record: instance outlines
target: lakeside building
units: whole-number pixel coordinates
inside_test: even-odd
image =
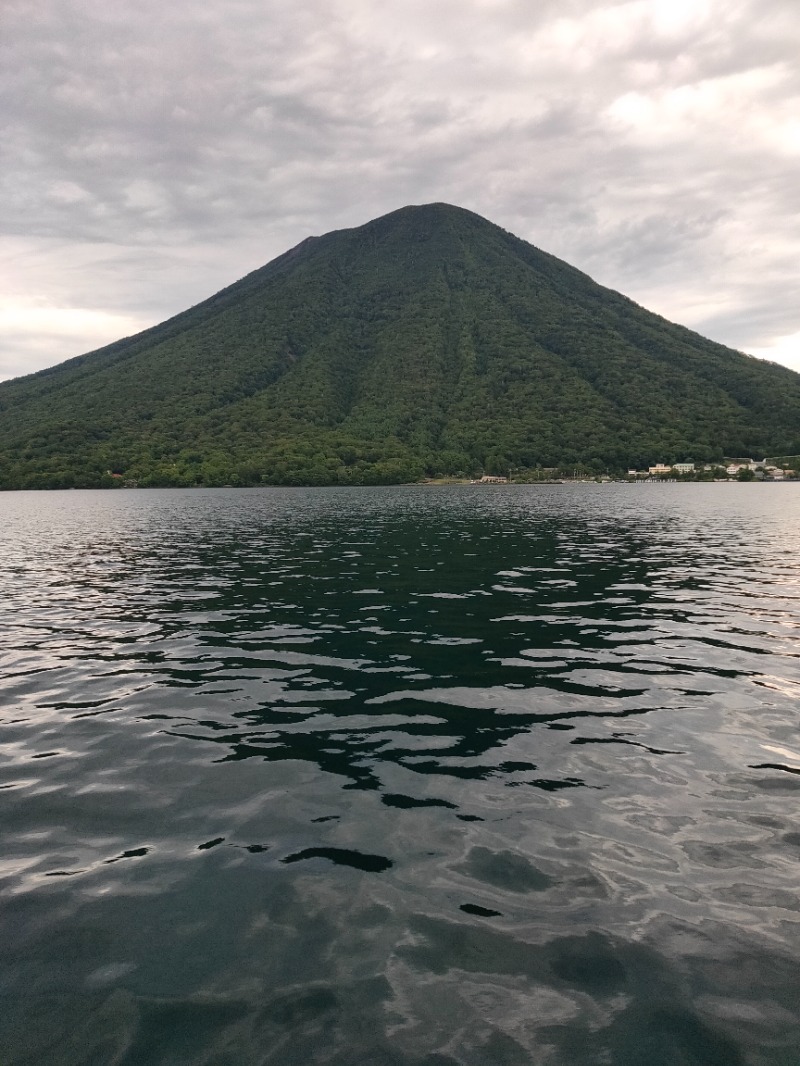
[[[748,469],[755,471],[759,466],[763,467],[764,463],[758,463],[754,460],[750,458],[729,459],[725,468],[727,473],[731,476],[735,476],[743,469]]]

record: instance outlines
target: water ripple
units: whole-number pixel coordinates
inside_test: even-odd
[[[302,490],[5,494],[0,581],[7,622],[0,633],[0,795],[3,806],[0,907],[8,931],[2,1038],[11,1062],[99,1062],[321,1062],[622,1064],[681,1062],[787,1066],[800,1040],[796,998],[798,836],[792,806],[800,788],[797,711],[800,688],[800,493],[795,486],[671,485],[352,490]]]

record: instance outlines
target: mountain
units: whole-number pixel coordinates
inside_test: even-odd
[[[110,485],[134,481],[140,485],[382,483],[417,479],[425,474],[465,474],[585,463],[591,470],[681,460],[709,461],[731,456],[800,453],[800,375],[726,348],[644,310],[628,299],[471,212],[442,203],[404,208],[357,228],[309,239],[206,301],[156,327],[33,375],[0,384],[0,488]]]

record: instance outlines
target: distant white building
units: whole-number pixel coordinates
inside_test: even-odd
[[[695,463],[675,463],[672,468],[676,473],[683,474],[693,472],[695,469]]]
[[[742,469],[749,469],[754,471],[759,467],[765,465],[763,460],[760,464],[751,458],[736,458],[730,460],[725,468],[728,475],[733,476],[737,474]]]
[[[749,469],[755,471],[761,464],[757,463],[751,459],[742,459],[733,461],[726,466],[726,473],[731,476],[735,476],[743,469]]]

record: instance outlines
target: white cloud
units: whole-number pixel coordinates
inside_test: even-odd
[[[66,353],[79,354],[136,333],[151,324],[127,315],[115,314],[86,308],[25,305],[21,300],[7,304],[0,302],[0,335],[8,349],[25,356],[25,372],[33,372],[63,360]],[[7,357],[0,350],[0,378],[19,376],[19,367],[16,361],[6,362]]]
[[[800,326],[796,263],[800,260],[800,206],[796,175],[800,138],[800,8],[791,0],[479,0],[390,0],[380,6],[366,0],[211,0],[207,3],[101,0],[5,0],[0,86],[6,100],[0,175],[0,230],[5,240],[3,293],[22,311],[37,304],[76,314],[66,332],[48,332],[40,316],[24,334],[2,335],[3,374],[22,372],[44,358],[54,362],[95,346],[100,322],[156,322],[207,296],[311,234],[358,223],[408,203],[444,200],[471,208],[663,313],[740,348],[785,353],[775,338],[793,336]]]
[[[800,329],[791,335],[774,338],[771,343],[761,347],[748,349],[749,353],[758,357],[782,364],[800,373]]]

